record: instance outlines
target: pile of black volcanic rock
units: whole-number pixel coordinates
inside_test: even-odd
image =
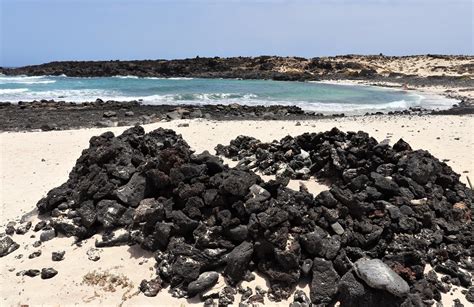
[[[425,263],[431,263],[436,270],[454,278],[454,283],[466,287],[471,285],[470,274],[447,272],[440,263],[446,260],[463,263],[464,268],[472,272],[473,266],[468,257],[474,253],[472,225],[471,221],[473,198],[473,192],[459,181],[459,176],[448,166],[423,150],[413,151],[409,145],[401,139],[392,147],[386,142],[379,143],[364,132],[342,132],[335,128],[323,133],[308,133],[295,137],[288,136],[270,143],[264,143],[252,137],[240,136],[233,140],[227,146],[219,145],[215,148],[218,154],[239,161],[237,168],[244,170],[256,170],[266,175],[274,175],[281,178],[308,179],[313,176],[331,184],[331,190],[316,196],[316,203],[321,204],[320,213],[323,218],[316,224],[325,229],[331,228],[344,238],[347,225],[346,215],[350,215],[355,222],[352,226],[353,236],[349,245],[372,249],[386,261],[396,263],[395,269],[401,264],[412,269],[402,273],[411,275],[413,280],[420,278]],[[420,267],[410,266],[410,261],[419,262]]]
[[[240,288],[239,281],[253,279],[253,272],[260,272],[268,278],[271,286],[268,298],[275,300],[287,298],[301,280],[310,282],[310,299],[301,291],[296,291],[292,306],[307,306],[311,303],[327,305],[340,301],[343,306],[378,306],[381,300],[388,306],[419,306],[440,301],[440,293],[450,290],[450,284],[471,287],[473,240],[471,217],[472,192],[462,185],[450,168],[423,151],[412,151],[406,143],[399,141],[394,148],[377,142],[364,133],[345,133],[335,130],[322,134],[306,134],[296,138],[286,138],[278,144],[264,144],[250,138],[241,137],[219,151],[229,156],[256,155],[253,165],[269,172],[274,169],[280,176],[266,183],[250,169],[230,168],[217,157],[208,153],[194,154],[185,141],[171,130],[158,129],[145,135],[143,128],[137,126],[116,137],[110,131],[90,140],[90,147],[82,152],[66,183],[50,191],[37,205],[40,213],[52,216],[43,231],[52,231],[84,239],[101,232],[103,237],[95,242],[97,247],[138,244],[145,249],[155,252],[157,278],[140,283],[140,289],[145,295],[153,296],[170,284],[172,294],[179,297],[199,295],[208,304],[215,298],[220,305],[232,304],[238,288],[246,304],[262,302],[264,292]],[[304,168],[304,176],[314,174],[332,180],[332,188],[316,197],[304,190],[296,191],[285,188],[289,178]],[[203,295],[204,291],[215,285],[219,275],[221,271],[229,286],[218,293]],[[441,282],[433,271],[424,274],[427,263],[446,276]],[[280,167],[284,162],[287,166],[283,172]]]

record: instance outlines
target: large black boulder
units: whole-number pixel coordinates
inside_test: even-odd
[[[115,226],[119,226],[119,221],[123,213],[125,212],[126,208],[114,200],[102,200],[96,205],[97,213],[97,220],[102,224],[104,228],[112,228]]]
[[[326,260],[321,258],[315,258],[313,261],[312,280],[310,286],[310,298],[313,304],[323,304],[328,305],[334,301],[337,291],[337,285],[339,280],[339,276],[335,270],[331,261]]]
[[[196,279],[197,280],[190,282],[187,288],[188,296],[191,297],[196,295],[212,287],[217,283],[219,275],[217,272],[211,272],[205,272],[199,275],[200,276]]]
[[[253,254],[253,244],[245,241],[236,247],[227,255],[226,260],[227,264],[224,270],[224,275],[227,279],[230,284],[236,284],[243,279],[248,269],[248,266]]]
[[[400,194],[400,189],[396,182],[391,179],[384,177],[384,176],[374,172],[373,171],[370,175],[371,177],[374,181],[374,186],[381,192],[389,196],[396,195]]]
[[[116,197],[123,203],[128,206],[137,207],[140,201],[145,198],[146,186],[146,178],[140,174],[135,173],[127,184],[116,189]]]
[[[228,193],[234,196],[243,197],[247,195],[250,187],[260,181],[257,175],[242,171],[238,170],[232,170],[225,176],[220,187],[223,192]]]
[[[77,210],[78,215],[81,219],[81,224],[86,227],[89,228],[96,222],[97,218],[97,211],[92,200],[90,200],[82,203]]]
[[[418,151],[412,152],[405,156],[401,158],[397,166],[401,169],[403,169],[403,173],[408,177],[412,179],[419,184],[424,185],[428,183],[435,176],[440,173],[440,167],[438,163],[436,163],[426,151],[420,150]]]
[[[190,257],[179,255],[171,266],[172,270],[171,286],[175,286],[182,282],[186,282],[188,283],[198,279],[199,275],[200,275],[201,265],[198,261],[195,260]]]

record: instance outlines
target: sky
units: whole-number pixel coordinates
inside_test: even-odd
[[[0,66],[10,67],[64,60],[113,60],[189,58],[197,56],[247,56],[272,55],[313,57],[347,54],[384,54],[389,55],[434,54],[473,54],[473,0],[252,0],[44,0],[0,0]]]

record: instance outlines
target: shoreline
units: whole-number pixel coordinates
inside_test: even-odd
[[[112,101],[108,102],[99,102],[80,104],[50,101],[24,103],[20,105],[0,105],[0,132],[17,131],[37,131],[70,130],[87,128],[120,127],[173,121],[184,119],[198,119],[220,121],[266,121],[270,122],[280,120],[286,121],[323,120],[343,118],[355,119],[374,116],[389,120],[393,118],[421,116],[444,116],[448,115],[465,116],[474,114],[474,107],[456,107],[444,110],[431,110],[418,107],[414,107],[401,111],[390,111],[385,113],[379,110],[369,113],[353,115],[347,115],[343,113],[327,114],[305,111],[295,106],[249,106],[236,104],[226,105],[142,105],[135,101],[125,102]]]
[[[12,103],[8,102],[0,102],[0,131],[42,131],[104,127],[128,126],[138,124],[148,124],[156,122],[180,119],[190,119],[199,118],[223,121],[248,120],[300,120],[336,118],[343,117],[355,118],[373,115],[392,117],[390,116],[463,115],[474,114],[474,104],[461,100],[455,100],[463,97],[453,96],[451,92],[446,93],[442,88],[427,88],[410,86],[407,91],[411,91],[418,95],[427,94],[451,99],[455,102],[451,108],[445,109],[428,109],[421,107],[413,107],[400,111],[387,111],[375,109],[364,114],[351,114],[308,111],[294,105],[278,105],[258,106],[244,105],[235,103],[210,105],[190,104],[157,105],[145,104],[139,101],[104,101],[99,98],[93,102],[71,102],[47,100]],[[400,89],[403,85],[395,83],[379,83],[375,84],[371,81],[351,80],[339,80],[305,81],[330,84],[380,87],[389,90]],[[467,95],[464,99],[471,99]]]
[[[42,76],[46,75],[55,76],[65,75],[71,77],[103,77],[126,76],[161,78],[202,78],[247,79],[286,81],[332,81],[357,83],[391,87],[406,84],[411,88],[436,92],[448,97],[462,100],[469,105],[474,105],[474,71],[473,66],[474,56],[466,55],[419,55],[405,56],[361,55],[350,54],[328,57],[316,57],[312,58],[269,56],[219,58],[221,57],[205,58],[200,57],[184,59],[166,60],[104,61],[68,61],[56,62],[13,68],[0,68],[0,73],[9,76],[25,75],[30,76]]]
[[[156,79],[175,80],[206,79],[218,79],[241,80],[263,80],[289,82],[303,82],[338,85],[359,86],[364,86],[388,89],[400,89],[406,91],[415,91],[432,95],[440,96],[469,104],[474,104],[474,88],[464,88],[460,86],[448,87],[448,85],[441,85],[437,84],[433,85],[412,85],[403,78],[399,81],[389,80],[375,80],[372,78],[360,79],[350,79],[325,77],[315,80],[310,79],[298,80],[283,80],[263,78],[249,78],[231,77],[227,78],[205,77],[144,77],[136,75],[121,75],[97,77],[92,76],[88,77],[68,76],[64,74],[60,75],[33,75],[39,77],[56,77],[79,78],[109,78]],[[0,76],[21,76],[28,77],[32,75],[4,75],[0,72]],[[14,104],[16,102],[6,101],[0,101],[0,104],[10,103]],[[119,102],[133,101],[132,100],[120,100]],[[88,101],[78,101],[74,103],[82,103]],[[50,101],[55,99],[45,99]],[[101,100],[101,97],[96,98]],[[474,79],[473,84],[474,87]]]

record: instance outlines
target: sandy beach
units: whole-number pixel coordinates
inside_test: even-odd
[[[136,246],[104,248],[100,250],[100,260],[96,262],[88,260],[87,251],[94,243],[94,238],[86,240],[81,247],[74,245],[72,238],[59,238],[43,243],[38,249],[31,246],[35,239],[33,230],[23,235],[13,235],[13,239],[20,244],[20,249],[0,259],[1,273],[1,306],[31,305],[47,305],[51,306],[66,305],[153,305],[173,306],[197,303],[192,300],[177,300],[164,290],[155,298],[145,297],[137,288],[141,280],[152,278],[154,261],[152,255]],[[264,141],[271,141],[289,135],[297,135],[307,132],[321,132],[336,127],[344,131],[364,130],[379,141],[389,139],[392,145],[402,137],[415,149],[424,149],[445,162],[461,175],[461,181],[467,184],[467,175],[473,180],[474,166],[472,155],[474,148],[474,116],[461,116],[373,116],[301,121],[299,125],[294,121],[235,121],[179,120],[168,122],[160,122],[144,126],[147,132],[159,127],[170,128],[180,133],[196,152],[207,150],[213,153],[217,144],[226,144],[238,135],[250,135]],[[108,131],[120,134],[127,127],[42,132],[0,133],[1,154],[0,211],[2,229],[9,221],[18,220],[21,216],[34,210],[36,202],[51,189],[66,181],[69,172],[92,136]],[[51,280],[45,280],[23,276],[16,276],[16,272],[26,269],[40,269],[44,267],[53,267],[60,273]],[[94,271],[117,275],[104,284],[95,284],[88,279]],[[444,306],[449,306],[454,298],[459,298],[464,305],[469,304],[457,289],[454,293],[443,295]],[[51,252],[65,250],[65,259],[60,262],[51,262]],[[310,192],[317,194],[320,188],[317,184],[307,182]],[[28,255],[37,250],[42,250],[41,256],[28,260]],[[264,281],[258,278],[251,283],[265,285]],[[35,223],[37,219],[34,213],[27,217]],[[299,182],[291,182],[291,187],[298,187]],[[223,287],[221,278],[217,288]],[[281,302],[280,306],[286,306],[289,302]],[[182,127],[182,123],[188,123],[189,127]]]

